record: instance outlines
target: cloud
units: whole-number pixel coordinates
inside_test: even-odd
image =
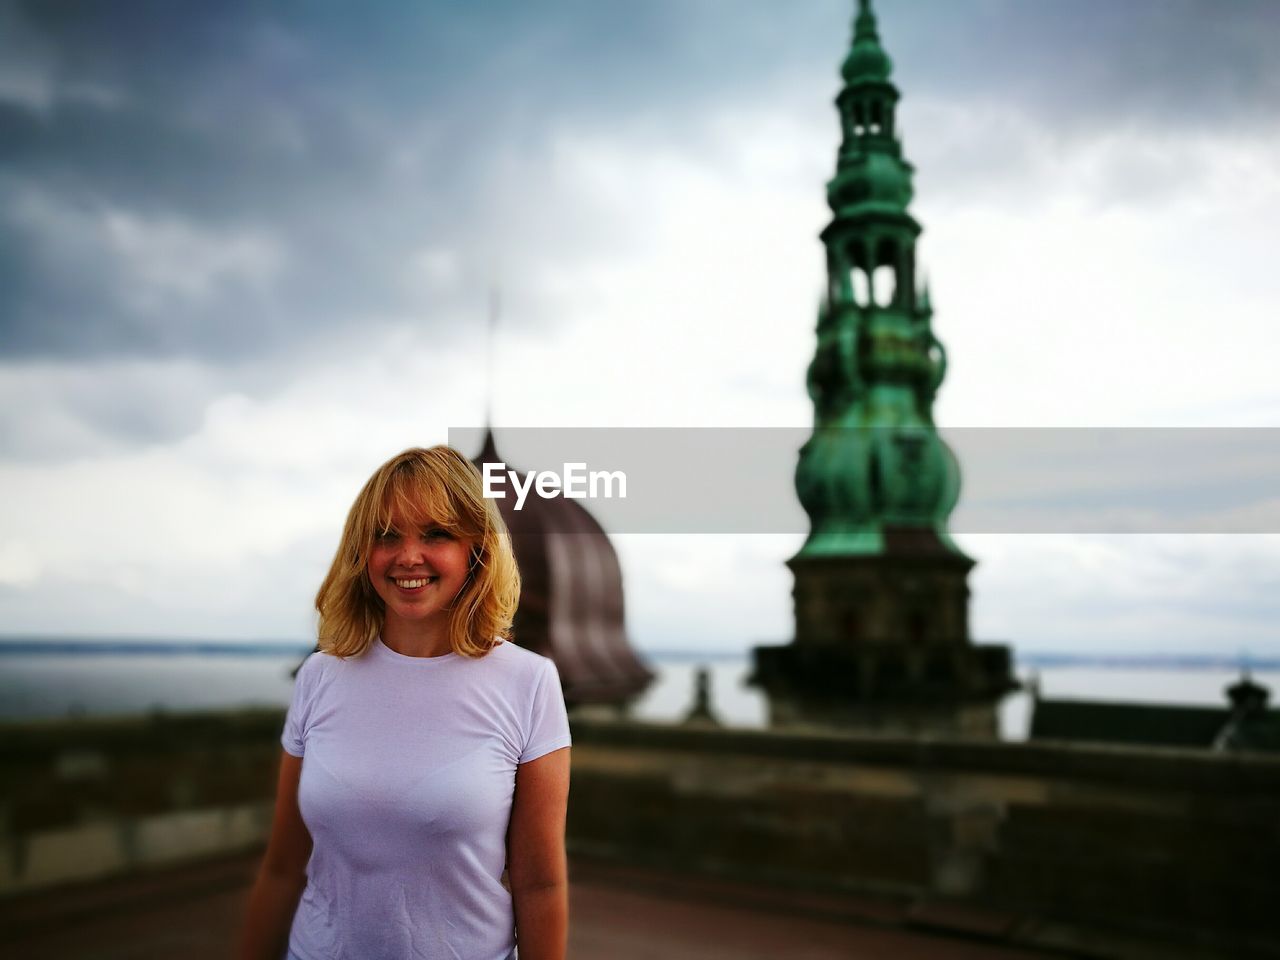
[[[575,2],[536,12],[515,4],[468,14],[442,3],[373,11],[290,11],[286,5],[224,4],[179,15],[165,3],[138,3],[121,12],[88,4],[9,6],[5,15],[14,28],[0,55],[15,51],[12,82],[0,87],[0,203],[13,213],[0,222],[4,298],[0,301],[0,345],[10,357],[184,356],[236,362],[255,353],[281,353],[302,331],[312,337],[416,308],[429,319],[456,306],[459,288],[484,289],[498,269],[512,286],[522,282],[552,238],[561,257],[567,240],[581,248],[608,244],[607,220],[573,203],[573,186],[558,179],[552,145],[562,122],[635,110],[651,63],[631,43],[648,35],[693,76],[706,66],[666,29],[674,8],[628,8],[621,41],[615,16]],[[451,250],[457,282],[453,291],[399,282],[424,248]]]
[[[1184,535],[1039,536],[965,535],[958,538],[964,550],[981,559],[969,581],[974,594],[971,618],[975,639],[1015,643],[1020,650],[1099,653],[1236,651],[1273,652],[1277,649],[1271,624],[1279,613],[1275,577],[1264,572],[1276,569],[1280,536]]]
[[[1280,9],[1268,0],[1239,0],[1227,6],[1208,0],[1131,0],[1125,3],[1091,0],[1063,3],[1025,3],[1020,0],[995,0],[962,4],[942,0],[926,0],[908,5],[881,4],[881,36],[899,68],[894,77],[913,95],[961,102],[998,100],[1024,113],[1044,118],[1054,129],[1077,136],[1115,127],[1212,133],[1254,128],[1270,122],[1280,90],[1274,38],[1280,31]]]
[[[47,462],[70,458],[82,459],[122,452],[140,446],[173,442],[198,428],[208,395],[218,389],[223,375],[204,364],[182,361],[151,362],[127,360],[107,363],[49,362],[0,366],[0,446],[7,460]]]

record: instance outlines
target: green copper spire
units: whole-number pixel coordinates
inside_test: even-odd
[[[903,156],[895,119],[898,95],[869,0],[859,0],[851,50],[842,68],[843,86],[836,100],[843,132],[833,179],[826,186],[832,218],[821,236],[826,252],[827,284],[818,308],[817,347],[806,380],[814,408],[814,429],[800,452],[795,477],[798,496],[810,519],[810,536],[788,564],[794,575],[795,634],[791,644],[756,647],[751,683],[766,692],[771,726],[822,725],[863,730],[996,737],[998,700],[1014,687],[1008,647],[972,644],[968,631],[969,575],[975,561],[960,552],[946,531],[960,488],[959,464],[934,429],[933,402],[946,373],[946,353],[933,333],[929,287],[917,267],[916,245],[921,229],[909,212],[913,169]]]
[[[926,286],[917,284],[915,243],[922,229],[907,210],[913,195],[911,165],[903,157],[895,119],[899,92],[890,81],[891,61],[880,45],[876,21],[869,0],[860,0],[851,50],[841,69],[845,84],[837,98],[843,134],[834,178],[826,186],[833,219],[820,236],[827,250],[828,287],[818,315],[817,348],[806,380],[815,411],[815,432],[802,450],[796,474],[797,493],[811,520],[811,533],[799,557],[872,556],[886,552],[886,531],[931,532],[945,551],[959,554],[945,527],[959,496],[959,463],[937,435],[931,407],[946,370],[945,351],[931,329],[932,310]]]

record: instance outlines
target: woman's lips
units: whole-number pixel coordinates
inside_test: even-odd
[[[416,592],[425,588],[438,580],[438,577],[417,577],[415,578],[392,578],[397,587],[401,590],[407,592]]]

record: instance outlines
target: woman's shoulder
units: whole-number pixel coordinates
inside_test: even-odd
[[[295,679],[300,683],[312,685],[320,683],[324,677],[331,675],[343,663],[343,659],[332,654],[317,649],[308,654],[296,670]]]
[[[546,659],[540,655],[521,646],[510,640],[497,639],[485,658],[493,658],[498,662],[509,662],[530,665]]]
[[[537,677],[541,671],[554,670],[554,665],[550,659],[508,640],[499,640],[482,660],[491,662],[494,668],[500,669],[505,673],[515,674],[523,678],[532,679]]]

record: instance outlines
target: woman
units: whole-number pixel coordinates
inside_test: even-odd
[[[506,529],[492,501],[483,497],[479,471],[458,452],[441,446],[405,451],[379,468],[360,492],[348,516],[339,549],[318,594],[320,649],[300,667],[285,726],[276,809],[268,848],[250,899],[240,952],[242,960],[503,960],[514,958],[517,928],[520,960],[563,960],[567,934],[567,881],[563,839],[569,777],[569,732],[557,673],[551,661],[518,647],[508,637],[521,586]]]

